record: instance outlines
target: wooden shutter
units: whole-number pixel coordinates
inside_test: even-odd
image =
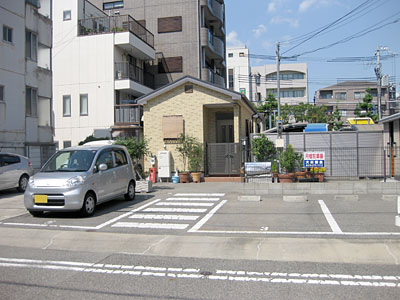
[[[168,116],[163,116],[162,124],[163,136],[164,139],[176,139],[178,138],[180,134],[184,133],[184,120],[182,115],[170,115]]]
[[[174,17],[158,18],[158,33],[178,32],[182,31],[182,16],[176,16]]]

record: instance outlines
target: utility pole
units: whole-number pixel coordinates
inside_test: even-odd
[[[281,60],[280,53],[280,44],[278,41],[276,44],[276,54],[277,74],[277,94],[278,112],[277,131],[278,135],[278,139],[280,139],[281,138],[282,130],[281,113],[280,100],[280,58]]]
[[[376,53],[377,59],[377,68],[376,66],[375,71],[377,78],[377,91],[378,109],[378,117],[379,121],[382,117],[381,110],[381,91],[382,77],[381,72],[380,53],[380,48],[378,44]]]

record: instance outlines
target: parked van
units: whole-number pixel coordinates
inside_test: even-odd
[[[123,195],[128,200],[135,200],[135,180],[133,164],[126,148],[122,146],[102,143],[90,143],[82,146],[72,147],[61,150],[54,154],[38,173],[31,177],[24,195],[24,201],[26,209],[34,216],[40,216],[45,211],[80,211],[82,215],[87,216],[93,215],[96,205],[109,200],[115,199]]]

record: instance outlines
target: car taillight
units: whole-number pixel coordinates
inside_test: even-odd
[[[30,160],[28,160],[28,163],[29,167],[32,167],[32,164]]]

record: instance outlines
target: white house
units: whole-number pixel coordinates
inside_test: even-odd
[[[249,50],[245,47],[231,47],[226,49],[227,55],[227,88],[241,93],[247,97],[251,101],[253,101],[253,94],[251,89],[252,87],[250,84],[250,63]]]
[[[27,0],[25,1],[1,1],[0,6],[0,27],[2,31],[0,43],[0,151],[18,153],[30,157],[34,168],[38,169],[54,151],[52,111],[52,85],[51,54],[52,40],[51,0]]]
[[[76,145],[90,135],[97,137],[106,137],[122,135],[133,136],[138,136],[142,130],[141,123],[142,107],[136,104],[136,98],[152,91],[153,82],[152,77],[146,70],[146,61],[155,59],[154,37],[149,31],[129,15],[121,15],[115,11],[107,14],[86,0],[64,0],[53,2],[53,84],[55,127],[55,138],[60,148]]]

